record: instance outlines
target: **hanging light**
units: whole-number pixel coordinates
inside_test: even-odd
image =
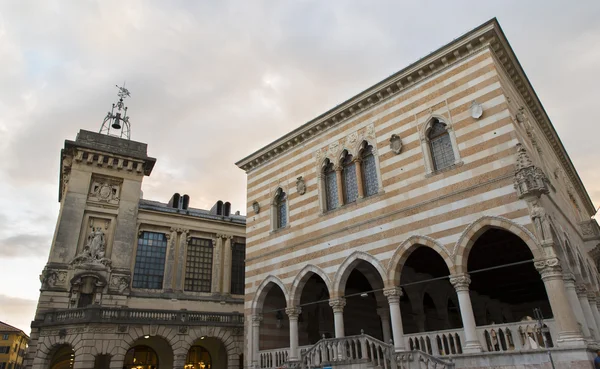
[[[276,326],[278,329],[281,328],[282,325],[283,315],[280,309],[276,314],[276,320],[277,318]]]

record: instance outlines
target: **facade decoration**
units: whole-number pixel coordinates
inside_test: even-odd
[[[526,119],[524,111],[526,109],[522,106],[520,106],[516,115],[516,119],[518,123],[522,124],[524,123]]]
[[[120,181],[114,179],[102,177],[93,177],[89,195],[88,194],[88,199],[92,201],[101,202],[109,204],[117,205],[119,203],[120,189],[121,184]]]
[[[472,101],[470,109],[471,115],[471,117],[475,119],[479,119],[483,114],[483,108],[481,104],[476,101]]]
[[[122,293],[129,288],[131,279],[130,276],[126,275],[118,275],[113,274],[111,277],[111,280],[109,288],[117,291],[120,293]]]
[[[67,275],[67,271],[48,268],[45,268],[43,272],[40,276],[40,280],[42,284],[42,288],[48,288],[61,287],[66,285]]]
[[[535,166],[531,160],[526,150],[522,144],[517,144],[517,157],[515,175],[515,184],[514,186],[517,191],[518,196],[522,199],[530,197],[535,197],[539,198],[542,194],[548,194],[547,178],[541,169]]]
[[[390,140],[390,150],[396,154],[397,155],[401,153],[402,149],[402,141],[400,137],[396,134],[392,134]]]
[[[253,210],[255,214],[259,214],[260,212],[260,204],[256,201],[254,201],[252,205]]]
[[[89,233],[86,243],[82,252],[73,259],[72,264],[76,265],[87,264],[100,264],[108,267],[113,263],[110,259],[105,257],[106,247],[106,236],[102,227],[94,227],[92,223],[90,235]]]
[[[302,176],[301,176],[297,178],[296,183],[296,188],[299,195],[304,195],[306,192],[306,185],[304,180]]]

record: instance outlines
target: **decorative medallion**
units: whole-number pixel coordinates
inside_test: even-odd
[[[482,116],[483,112],[483,108],[481,104],[476,101],[473,101],[470,109],[472,118],[477,119],[478,119]]]
[[[112,178],[96,176],[92,177],[92,182],[88,198],[89,200],[99,202],[117,205],[119,201],[121,183],[119,180]]]
[[[301,195],[304,195],[306,192],[306,187],[305,182],[302,176],[301,176],[297,178],[296,185],[297,192]]]
[[[255,213],[255,214],[259,214],[260,210],[260,206],[258,202],[254,201],[256,202],[253,202],[252,207]]]
[[[398,135],[394,134],[392,134],[390,140],[390,149],[396,154],[400,154],[402,149],[402,143],[401,139]]]

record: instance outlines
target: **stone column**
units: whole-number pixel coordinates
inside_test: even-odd
[[[569,303],[573,309],[576,319],[581,327],[582,332],[584,337],[593,339],[586,321],[581,304],[577,295],[575,284],[575,279],[572,273],[565,273],[563,277],[564,282],[567,296]]]
[[[535,261],[534,265],[540,274],[544,283],[552,311],[558,330],[558,334],[557,345],[564,347],[585,345],[585,341],[579,328],[573,310],[570,306],[568,300],[563,278],[563,273],[557,258],[549,258]]]
[[[381,322],[383,334],[383,341],[386,343],[390,343],[392,339],[390,325],[390,312],[389,308],[378,308],[377,310],[377,314],[379,315]]]
[[[592,333],[592,339],[598,340],[599,336],[595,320],[590,303],[587,296],[587,290],[585,286],[579,283],[576,287],[576,292],[582,308],[585,319],[585,324],[591,329]]]
[[[299,361],[298,348],[298,318],[301,312],[301,307],[292,307],[290,308],[286,308],[285,311],[289,318],[290,340],[290,348],[289,361]]]
[[[358,197],[359,199],[364,198],[364,188],[363,179],[362,168],[361,164],[362,160],[360,156],[357,156],[354,160],[355,165],[356,169],[357,184],[358,190]]]
[[[400,288],[393,287],[395,288],[384,289],[384,296],[387,297],[389,305],[392,328],[392,331],[395,351],[401,351],[405,348],[401,313],[400,306],[400,297],[402,296],[402,292]]]
[[[336,177],[338,192],[337,190],[338,198],[338,207],[340,207],[344,205],[344,193],[343,195],[344,190],[342,174],[343,167],[341,165],[337,165],[335,168],[336,173]]]
[[[221,287],[221,251],[223,248],[223,240],[222,235],[217,234],[215,239],[213,239],[213,252],[212,279],[212,283],[211,290],[212,294],[217,294],[222,292]]]
[[[598,332],[599,337],[600,335],[600,312],[598,309],[597,304],[597,300],[596,295],[592,291],[588,291],[588,293],[587,297],[591,307],[592,313],[593,316],[596,323],[595,328],[596,326],[596,332]]]
[[[171,228],[169,233],[165,233],[167,241],[167,249],[165,267],[163,282],[163,289],[167,291],[172,291],[173,287],[175,264],[176,254],[177,234],[182,230]]]
[[[260,366],[259,347],[260,333],[260,324],[263,319],[262,314],[255,314],[251,316],[252,322],[252,341],[251,348],[252,366],[255,368],[259,368]]]
[[[223,278],[223,290],[222,288],[224,294],[230,294],[231,288],[231,279],[232,257],[232,236],[225,236],[225,241],[223,251],[224,255]]]
[[[482,347],[477,337],[476,330],[476,326],[469,291],[470,278],[468,274],[450,275],[450,282],[454,287],[457,293],[459,304],[465,335],[465,346],[462,352],[469,353],[482,352]]]
[[[179,247],[177,252],[177,256],[176,260],[177,270],[175,274],[175,290],[182,291],[185,289],[184,280],[185,282],[185,256],[186,250],[191,238],[189,234],[189,230],[183,229],[180,238]]]
[[[184,369],[186,363],[187,355],[182,353],[180,354],[174,354],[174,356],[173,369]]]
[[[346,300],[343,298],[339,298],[337,299],[333,299],[329,301],[329,305],[333,308],[334,318],[335,336],[336,338],[340,338],[345,336],[344,329],[343,310],[346,304]]]

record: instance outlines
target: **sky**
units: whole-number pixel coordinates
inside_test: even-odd
[[[305,0],[240,1],[0,0],[0,279],[0,319],[29,333],[40,287],[39,276],[47,259],[59,209],[57,198],[60,148],[81,129],[98,131],[117,94],[116,85],[126,83],[132,140],[148,143],[149,155],[158,159],[152,174],[143,184],[144,198],[167,202],[174,192],[190,194],[192,207],[208,209],[219,199],[232,202],[232,211],[245,212],[245,173],[234,165],[236,161],[490,19],[496,16],[559,134],[596,207],[600,206],[600,125],[591,111],[600,101],[600,1],[401,1]]]

